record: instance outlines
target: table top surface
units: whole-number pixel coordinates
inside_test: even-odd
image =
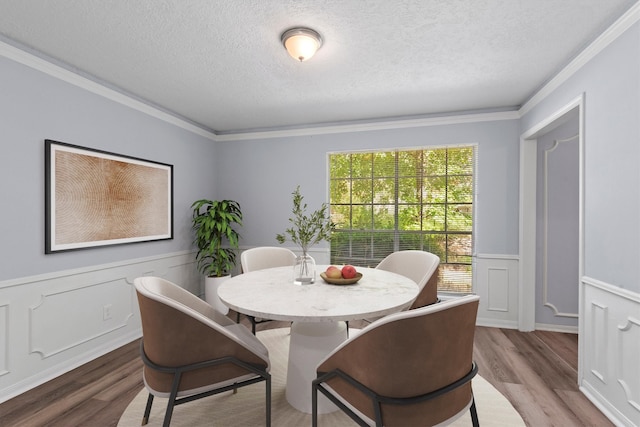
[[[357,283],[350,285],[336,285],[328,284],[318,275],[329,266],[317,265],[318,276],[314,284],[298,285],[293,283],[293,267],[279,267],[245,273],[233,277],[222,283],[218,291],[219,298],[228,306],[236,311],[256,317],[276,320],[309,322],[346,321],[381,316],[400,311],[408,307],[418,294],[418,286],[413,280],[398,274],[378,269],[357,267],[357,271],[364,275]]]

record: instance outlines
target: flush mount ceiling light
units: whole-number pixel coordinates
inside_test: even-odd
[[[309,28],[295,27],[284,32],[281,37],[281,40],[286,50],[293,58],[301,62],[305,61],[311,58],[322,45],[322,39],[319,33]]]

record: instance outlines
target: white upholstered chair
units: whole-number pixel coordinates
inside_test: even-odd
[[[417,308],[437,302],[437,284],[438,276],[437,272],[440,261],[438,256],[430,252],[418,250],[405,250],[391,253],[380,262],[375,268],[403,275],[415,281],[420,289],[419,294],[409,308]]]
[[[249,272],[263,269],[289,266],[293,267],[296,257],[295,253],[286,248],[280,247],[262,246],[264,247],[257,247],[245,250],[241,254],[241,266],[243,272]],[[262,319],[247,315],[252,325],[252,331],[255,336],[256,324],[270,321],[267,319]],[[240,312],[237,316],[237,321],[239,321]]]
[[[317,377],[312,383],[312,426],[317,427],[317,403],[318,391],[326,396],[357,423],[363,426],[429,426],[447,424],[470,411],[473,425],[479,426],[473,394],[471,381],[478,371],[473,359],[473,344],[479,296],[470,295],[414,309],[388,315],[376,321],[348,339],[318,363],[316,370]]]
[[[292,268],[296,258],[295,253],[288,249],[283,247],[278,247],[265,246],[247,249],[241,253],[241,266],[243,272],[247,272],[270,268],[286,266],[292,266]]]
[[[158,277],[139,277],[134,280],[140,311],[143,335],[141,346],[141,356],[144,362],[143,379],[149,394],[142,424],[147,424],[154,396],[169,398],[163,425],[168,426],[171,420],[174,406],[208,396],[263,381],[266,385],[266,425],[270,425],[271,413],[271,387],[270,362],[267,348],[244,326],[234,322],[191,293],[173,283]],[[243,423],[239,417],[238,424]]]

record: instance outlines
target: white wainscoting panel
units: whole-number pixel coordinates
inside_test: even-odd
[[[9,325],[8,321],[9,313],[9,304],[4,304],[0,300],[0,377],[9,373],[7,364],[9,344]]]
[[[476,256],[474,276],[475,280],[473,292],[480,296],[477,324],[483,326],[510,328],[516,329],[518,325],[518,257],[507,255],[491,255],[483,254]]]
[[[135,309],[131,286],[123,277],[118,279],[50,292],[44,292],[41,296],[41,300],[34,306],[29,308],[29,329],[30,353],[39,353],[43,359],[90,341],[121,328],[125,328],[133,318]],[[49,329],[53,323],[57,329],[66,331],[65,335],[52,333]],[[50,285],[54,290],[57,286],[54,280]]]
[[[579,382],[582,391],[605,413],[618,425],[631,426],[640,426],[640,295],[585,276],[582,281],[584,300],[584,316],[581,332],[580,348],[582,372]]]
[[[591,373],[602,382],[606,383],[605,379],[609,376],[607,372],[607,350],[609,343],[609,328],[607,324],[608,320],[608,315],[609,307],[592,300],[588,307],[589,315],[586,316],[588,322],[586,330],[588,330],[593,344],[593,351],[590,366]]]
[[[509,269],[506,267],[500,268],[491,267],[487,269],[488,280],[487,281],[487,311],[509,312]]]
[[[180,285],[197,295],[202,295],[203,279],[195,267],[195,254],[189,251],[53,273],[0,282],[0,402],[5,401],[140,337],[141,329],[138,305],[133,281],[136,277],[150,275],[163,277]]]

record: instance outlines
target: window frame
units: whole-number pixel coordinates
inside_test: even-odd
[[[332,217],[334,213],[334,206],[338,205],[332,198],[332,181],[337,178],[332,177],[332,155],[372,154],[381,153],[394,153],[394,190],[393,209],[394,224],[392,230],[376,229],[373,223],[373,212],[370,228],[362,231],[370,234],[372,249],[375,234],[393,234],[393,251],[401,250],[401,236],[407,236],[414,234],[420,236],[422,250],[430,250],[424,247],[425,236],[444,235],[446,240],[450,236],[460,235],[469,236],[471,240],[468,255],[468,262],[446,262],[448,259],[441,260],[441,270],[443,265],[461,265],[465,266],[468,288],[460,291],[443,289],[438,291],[443,294],[459,295],[473,292],[475,280],[475,248],[476,238],[478,151],[478,143],[466,143],[466,144],[421,146],[415,147],[401,147],[359,150],[332,151],[327,153],[327,180],[328,184],[327,195],[328,203]],[[471,205],[471,232],[448,230],[446,224],[443,231],[426,231],[422,225],[419,230],[399,230],[398,212],[403,203],[398,203],[398,181],[400,174],[398,163],[399,153],[436,150],[452,150],[459,148],[472,148],[471,173],[462,175],[471,177],[471,200],[467,202],[450,202],[445,194],[444,202],[440,202],[446,212],[451,205]],[[372,256],[368,259],[374,262],[366,262],[367,258],[363,255],[361,263],[353,263],[357,265],[373,267],[382,259],[378,257]],[[342,263],[339,259],[345,257],[334,257],[334,247],[330,242],[330,259],[332,263]],[[456,174],[449,174],[448,161],[445,175],[430,175],[434,177],[443,177],[447,180]],[[439,203],[427,203],[423,197],[419,203],[421,212],[425,205],[435,205]],[[350,196],[349,203],[342,206],[353,206],[351,185],[349,189]],[[450,257],[449,244],[447,241],[444,251],[446,257]],[[376,203],[372,200],[362,205],[376,207]],[[373,158],[372,161],[372,171],[370,176],[372,180],[375,176]],[[427,175],[423,173],[415,179],[422,181]],[[352,185],[354,176],[350,175],[346,180]],[[349,259],[355,260],[353,253],[350,246]],[[353,233],[353,222],[346,232]],[[376,197],[371,183],[372,197]],[[404,205],[410,206],[414,204],[410,202]],[[421,181],[421,188],[424,189],[424,185]],[[337,229],[336,233],[343,233]],[[351,239],[349,246],[353,243]],[[447,183],[446,188],[450,188]]]

